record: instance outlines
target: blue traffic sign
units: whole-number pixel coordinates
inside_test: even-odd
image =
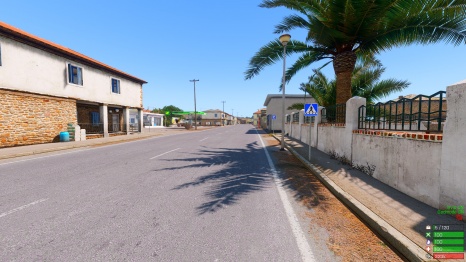
[[[310,104],[305,104],[304,109],[304,116],[317,116],[318,114],[318,105],[317,103],[314,103]]]
[[[276,115],[271,115],[272,120],[276,120]]]

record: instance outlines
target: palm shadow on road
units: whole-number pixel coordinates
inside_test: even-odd
[[[186,188],[204,185],[208,185],[209,190],[203,194],[208,200],[196,208],[199,214],[204,214],[210,212],[215,212],[229,205],[236,204],[244,196],[271,186],[272,179],[269,167],[264,156],[262,147],[256,142],[248,143],[245,148],[206,148],[200,151],[192,158],[173,159],[165,161],[189,162],[193,163],[174,168],[160,169],[156,171],[167,170],[187,170],[195,168],[203,168],[210,167],[217,171],[198,177],[193,181],[176,186],[173,190],[181,190]]]

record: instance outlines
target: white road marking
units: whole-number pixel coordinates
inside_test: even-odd
[[[181,148],[176,148],[178,149],[171,150],[161,154],[153,157],[149,159],[151,160],[164,155],[175,151],[180,149]]]
[[[302,260],[306,262],[311,262],[316,261],[313,253],[306,238],[306,237],[299,224],[298,218],[294,212],[288,197],[280,181],[278,174],[271,158],[263,141],[261,135],[256,131],[256,132],[259,137],[270,167],[273,175],[274,181],[277,187],[278,192],[284,208],[293,233],[295,237],[298,247],[300,251]]]
[[[199,142],[201,142],[209,138],[207,137],[205,138],[200,140]]]
[[[11,214],[24,209],[37,204],[45,201],[49,199],[48,198],[46,199],[41,199],[25,205],[19,207],[6,212],[0,214],[0,218],[4,217]]]

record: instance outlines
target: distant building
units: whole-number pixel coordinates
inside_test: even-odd
[[[216,109],[210,109],[208,110],[204,110],[205,115],[201,115],[201,125],[206,126],[221,126],[226,124],[226,115],[222,110]]]
[[[256,127],[261,128],[261,119],[262,111],[266,111],[266,110],[264,107],[262,110],[260,109],[253,113],[252,122],[252,124]]]
[[[263,105],[267,107],[266,111],[266,115],[267,115],[265,123],[265,128],[270,130],[281,131],[282,117],[283,119],[282,112],[282,94],[268,94]],[[292,94],[285,94],[285,115],[290,114],[293,112],[297,112],[299,110],[288,110],[287,108],[297,103],[315,103],[315,99],[309,96],[300,95]],[[272,115],[276,115],[276,119],[272,120]]]
[[[154,113],[149,110],[144,110],[143,113],[143,124],[144,128],[165,127],[163,126],[164,118],[164,114],[156,113]]]

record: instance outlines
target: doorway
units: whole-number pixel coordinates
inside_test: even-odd
[[[119,129],[119,114],[112,114],[112,128],[113,132],[117,132],[121,131]]]

